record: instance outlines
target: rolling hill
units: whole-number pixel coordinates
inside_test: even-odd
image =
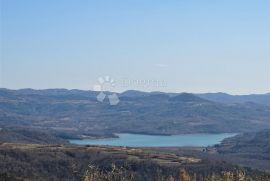
[[[16,90],[0,89],[0,127],[23,127],[39,129],[39,128],[79,134],[111,134],[119,132],[154,134],[170,134],[193,133],[209,133],[232,132],[236,133],[249,131],[250,129],[257,130],[266,128],[270,128],[270,106],[250,102],[229,104],[216,102],[205,99],[193,94],[185,93],[173,95],[158,93],[135,96],[120,96],[120,103],[115,106],[110,106],[106,99],[103,103],[96,101],[97,92],[87,91],[61,89],[45,90],[34,90],[30,89]]]

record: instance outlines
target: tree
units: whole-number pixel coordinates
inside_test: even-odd
[[[184,169],[180,169],[179,175],[180,179],[180,181],[190,181],[190,179],[189,175],[185,169],[183,168]]]
[[[174,181],[174,177],[170,175],[167,180],[168,181]]]

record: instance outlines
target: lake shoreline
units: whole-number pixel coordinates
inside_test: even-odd
[[[117,133],[113,133],[108,135],[90,135],[92,136],[86,135],[80,135],[78,139],[77,137],[76,139],[81,140],[87,140],[89,139],[94,140],[111,139],[116,139],[120,137],[117,135],[126,134],[140,135],[151,136],[172,136],[189,135],[207,135],[224,134],[236,134],[235,136],[241,133],[227,132],[207,132],[187,133],[175,134],[159,133],[155,133],[137,132],[121,132]],[[70,140],[69,138],[68,140]]]
[[[122,133],[115,133],[116,137],[111,138],[93,139],[69,139],[70,144],[87,145],[104,145],[113,146],[148,147],[174,147],[184,146],[199,147],[212,146],[221,143],[224,139],[238,135],[235,133],[221,133],[217,134],[209,133],[184,134],[178,135],[153,135]]]

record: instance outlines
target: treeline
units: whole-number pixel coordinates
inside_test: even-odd
[[[55,134],[53,134],[47,130],[37,129],[14,128],[1,128],[0,133],[0,143],[3,142],[15,143],[36,144],[67,144],[70,143],[66,140]]]

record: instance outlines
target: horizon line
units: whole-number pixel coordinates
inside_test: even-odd
[[[233,94],[225,92],[216,91],[202,92],[191,92],[183,91],[177,92],[155,91],[139,90],[133,89],[129,89],[122,91],[97,91],[89,89],[68,88],[31,88],[18,88],[16,89],[12,88],[0,87],[0,90],[3,89],[14,91],[27,90],[27,89],[30,90],[38,91],[47,90],[65,90],[70,91],[74,90],[83,91],[100,92],[111,92],[119,94],[122,94],[126,92],[131,91],[145,93],[154,93],[177,94],[181,94],[185,93],[194,94],[225,94],[233,96],[239,96],[256,95],[265,95],[270,94],[270,90],[269,92],[261,93],[257,93],[239,94]]]

